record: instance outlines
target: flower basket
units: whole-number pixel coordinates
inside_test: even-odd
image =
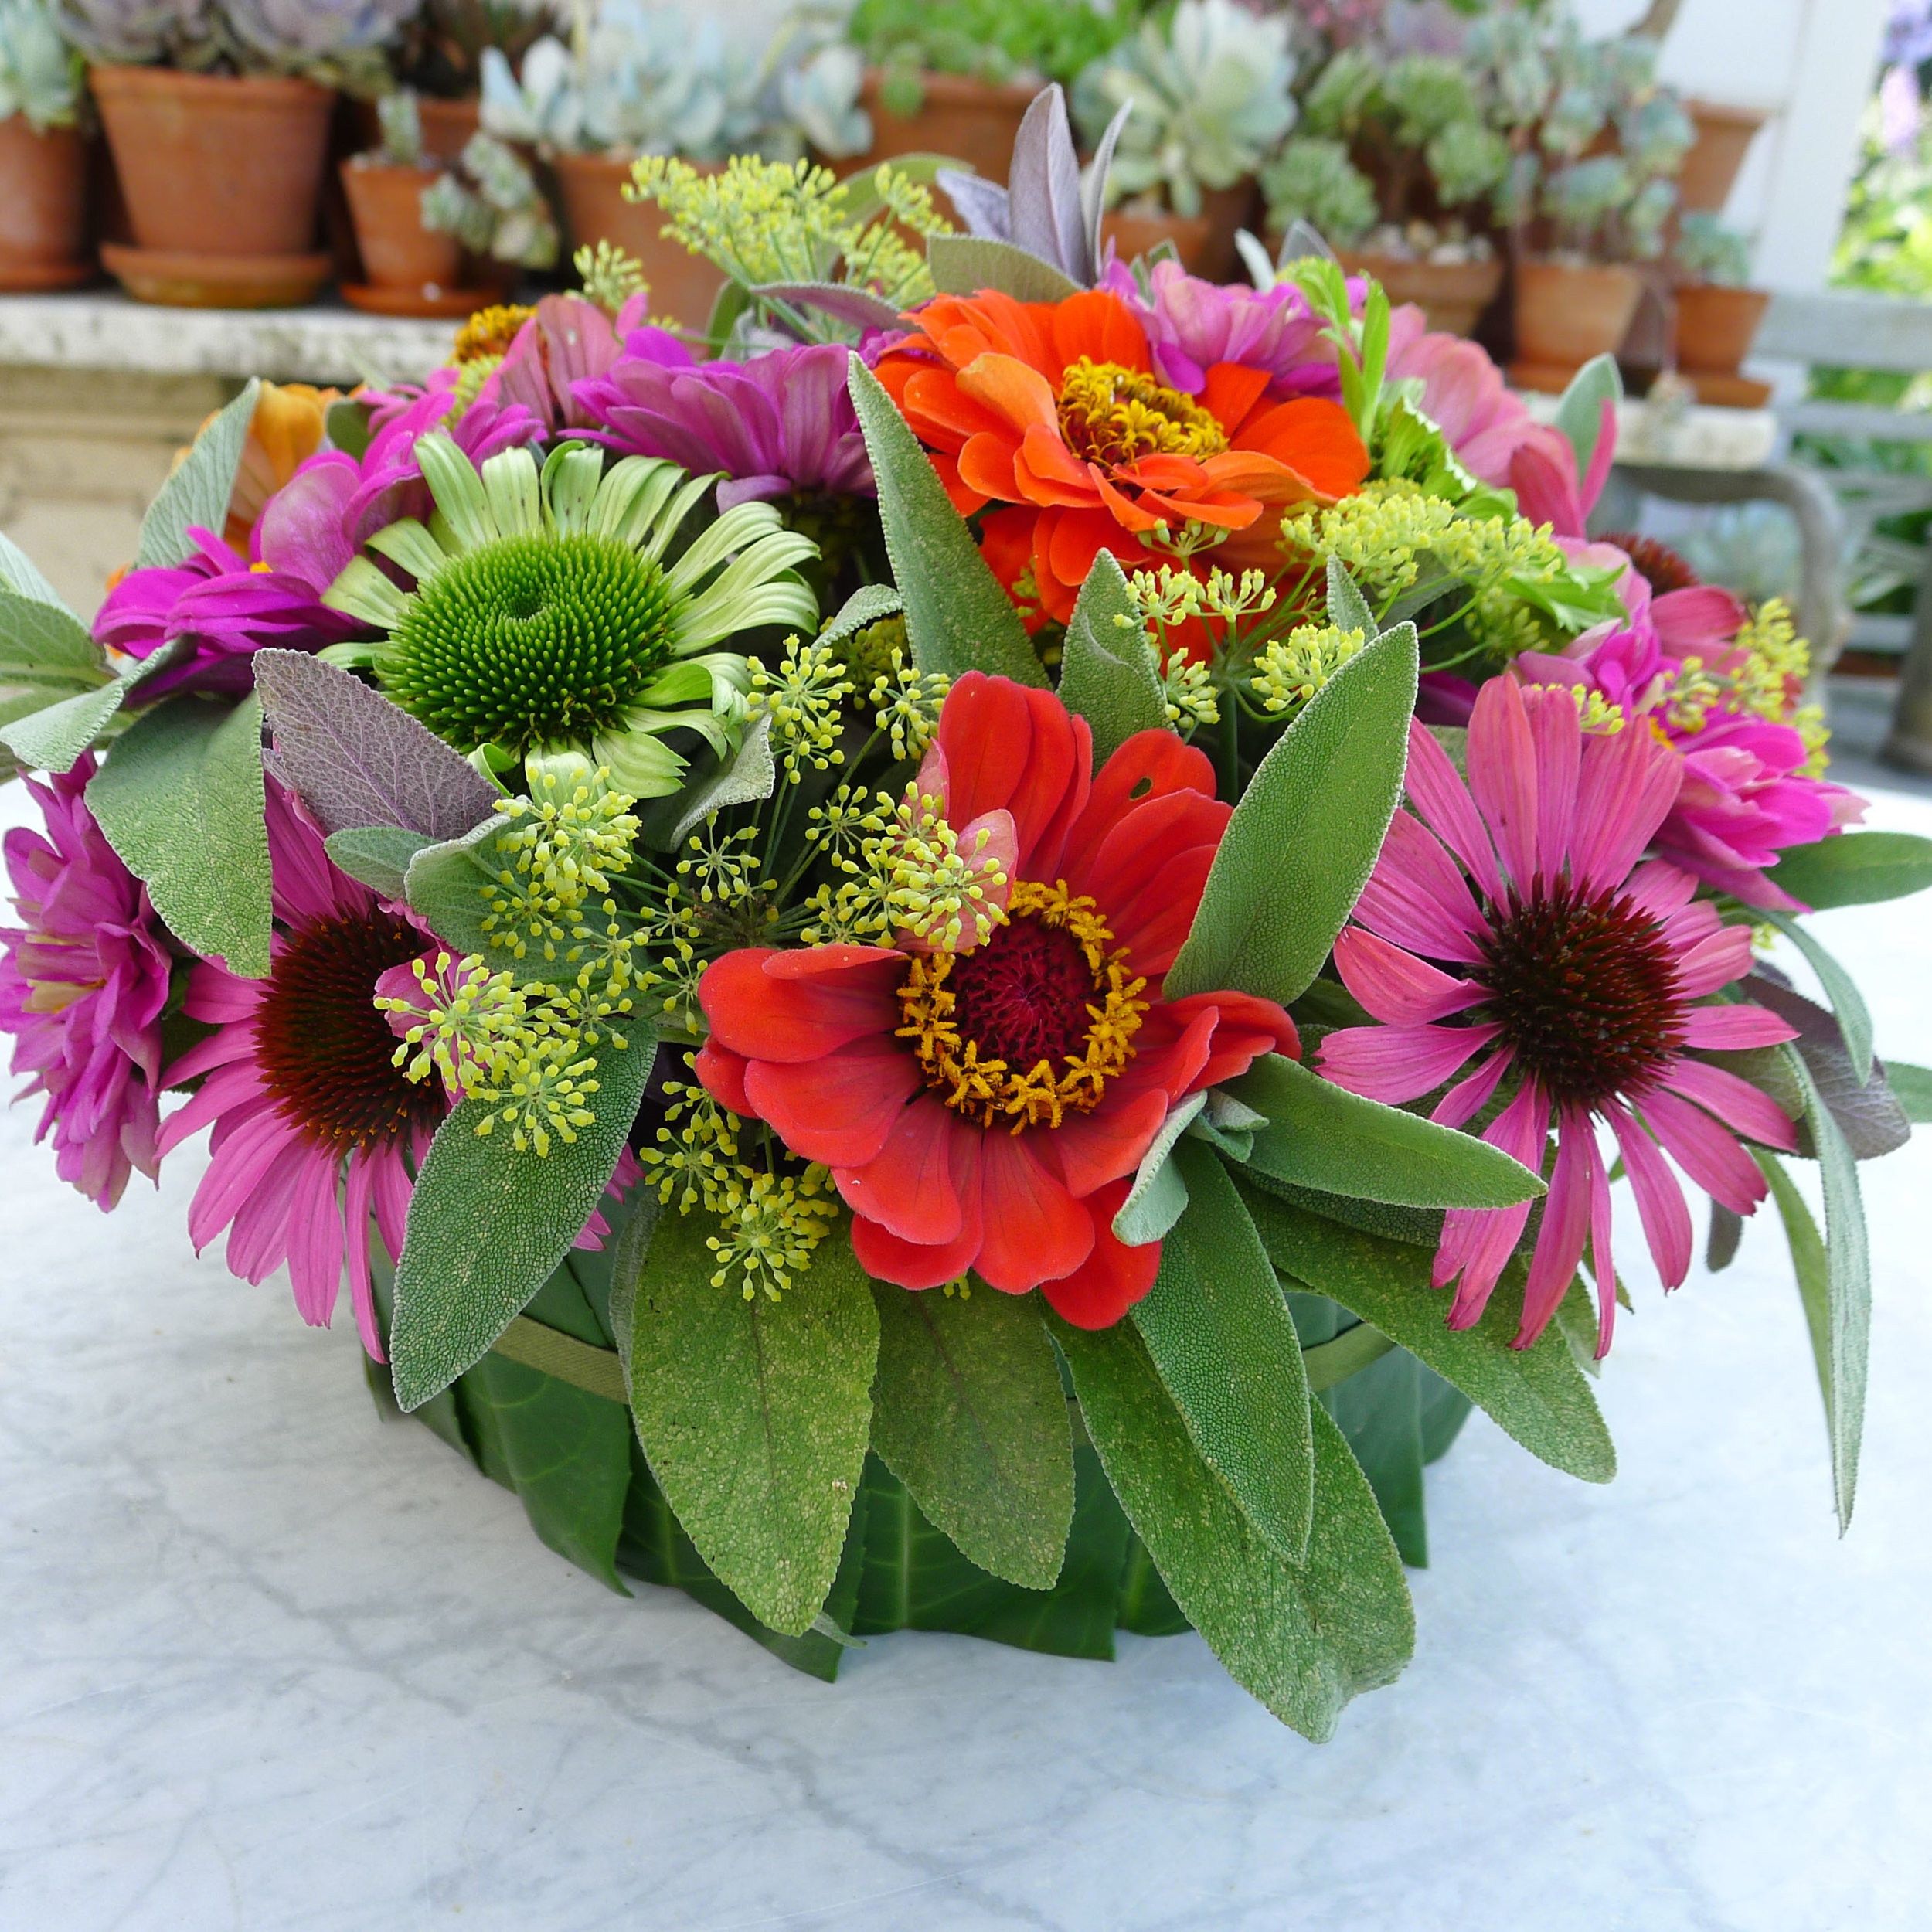
[[[87,627],[18,555],[0,608],[0,672],[25,698],[0,723],[46,824],[6,842],[19,924],[0,930],[0,1012],[62,1175],[101,1206],[207,1131],[189,1232],[254,1283],[282,1267],[306,1320],[352,1311],[376,1392],[517,1492],[543,1542],[617,1590],[627,1576],[682,1588],[795,1666],[830,1677],[847,1649],[891,1630],[952,1629],[1077,1657],[1189,1624],[1268,1711],[1316,1740],[1413,1651],[1406,1566],[1427,1560],[1423,1473],[1474,1405],[1552,1468],[1604,1483],[1617,1460],[1592,1388],[1640,1239],[1667,1287],[1689,1274],[1692,1187],[1708,1196],[1713,1266],[1767,1202],[1786,1229],[1824,1390],[1840,1524],[1852,1512],[1872,1290],[1856,1169],[1932,1112],[1932,1071],[1878,1060],[1865,1002],[1796,909],[1883,900],[1932,885],[1932,840],[1854,830],[1863,801],[1821,775],[1806,648],[1777,602],[1751,611],[1651,543],[1585,537],[1617,433],[1614,365],[1590,364],[1543,428],[1482,354],[1318,257],[1266,290],[1104,260],[1097,192],[1080,206],[1065,120],[1042,111],[1043,167],[968,197],[981,232],[959,236],[890,172],[856,212],[827,175],[741,157],[724,175],[641,165],[639,187],[729,274],[725,357],[651,324],[632,260],[587,257],[584,292],[474,315],[426,383],[341,399],[250,387],[206,425],[145,519],[136,562]],[[1765,923],[1805,951],[1831,1004],[1809,1000],[1757,957]],[[1818,1163],[1821,1232],[1786,1162]]]

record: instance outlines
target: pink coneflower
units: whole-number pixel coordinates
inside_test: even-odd
[[[1736,1213],[1752,1213],[1767,1185],[1737,1135],[1786,1150],[1795,1145],[1792,1122],[1764,1093],[1696,1054],[1767,1046],[1794,1036],[1785,1022],[1755,1005],[1702,1004],[1750,969],[1750,928],[1723,925],[1689,873],[1662,859],[1638,862],[1678,794],[1679,760],[1646,730],[1585,736],[1576,698],[1566,686],[1519,688],[1503,677],[1483,687],[1470,720],[1467,787],[1426,726],[1412,726],[1407,791],[1416,811],[1398,811],[1377,866],[1335,952],[1344,984],[1381,1025],[1338,1030],[1321,1043],[1321,1070],[1352,1092],[1400,1105],[1454,1080],[1430,1117],[1461,1128],[1512,1081],[1515,1090],[1481,1137],[1539,1169],[1553,1117],[1559,1147],[1531,1261],[1517,1347],[1532,1344],[1566,1292],[1588,1242],[1600,1303],[1600,1354],[1608,1349],[1615,1311],[1608,1179],[1595,1124],[1610,1125],[1631,1179],[1646,1238],[1666,1287],[1681,1284],[1689,1267],[1692,1233],[1685,1199],[1658,1145],[1701,1187]],[[1435,1285],[1458,1283],[1449,1325],[1466,1328],[1478,1321],[1525,1227],[1526,1204],[1500,1210],[1450,1212],[1433,1269]]]
[[[432,935],[335,867],[291,795],[270,779],[266,790],[276,932],[267,979],[242,979],[211,960],[193,969],[184,1012],[216,1030],[166,1070],[168,1086],[203,1076],[203,1084],[160,1129],[162,1153],[212,1122],[212,1161],[190,1207],[189,1231],[198,1252],[226,1226],[230,1270],[257,1284],[286,1260],[298,1310],[312,1325],[329,1325],[346,1259],[359,1333],[373,1359],[385,1359],[372,1295],[368,1244],[370,1216],[392,1260],[401,1255],[413,1175],[452,1101],[440,1080],[412,1081],[396,1063],[398,1033],[374,1003],[378,992],[407,991],[386,975],[427,955],[445,978],[444,954]],[[619,1196],[641,1172],[627,1148],[606,1192]],[[576,1244],[596,1249],[611,1230],[596,1212]]]
[[[48,1096],[36,1138],[53,1135],[59,1175],[107,1210],[116,1205],[134,1168],[155,1177],[162,1015],[168,998],[171,954],[144,886],[133,877],[100,832],[83,796],[96,764],[85,753],[68,773],[27,785],[46,818],[46,837],[20,827],[5,835],[5,854],[23,929],[0,928],[0,1029],[17,1036],[12,1071],[31,1077],[22,1094]]]
[[[372,1290],[366,1232],[371,1213],[392,1258],[400,1255],[414,1163],[419,1163],[448,1104],[437,1083],[411,1082],[393,1063],[397,1042],[373,1004],[377,978],[434,947],[430,937],[330,862],[316,833],[271,780],[267,810],[277,931],[268,978],[243,979],[213,960],[198,964],[190,977],[185,1014],[216,1030],[167,1070],[169,1086],[200,1077],[203,1084],[161,1128],[164,1154],[211,1122],[213,1159],[190,1206],[189,1232],[198,1252],[226,1227],[231,1271],[257,1284],[286,1260],[298,1310],[311,1325],[328,1325],[336,1304],[346,1255],[355,1316],[365,1349],[383,1359]]]

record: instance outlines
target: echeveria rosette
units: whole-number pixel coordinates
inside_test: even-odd
[[[1430,1117],[1460,1128],[1505,1096],[1481,1138],[1539,1170],[1553,1120],[1559,1145],[1530,1263],[1518,1347],[1529,1346],[1553,1318],[1588,1246],[1600,1294],[1600,1353],[1608,1348],[1615,1315],[1608,1174],[1596,1138],[1600,1121],[1612,1131],[1632,1182],[1646,1240],[1667,1287],[1685,1279],[1692,1250],[1689,1213],[1663,1152],[1722,1205],[1743,1216],[1753,1212],[1767,1184],[1739,1136],[1779,1150],[1794,1146],[1794,1124],[1765,1094],[1702,1055],[1774,1045],[1794,1036],[1786,1022],[1758,1006],[1718,1000],[1751,968],[1751,929],[1725,923],[1688,871],[1646,853],[1677,796],[1676,759],[1645,730],[1585,733],[1573,692],[1495,678],[1481,689],[1468,729],[1466,784],[1426,726],[1411,727],[1406,808],[1396,812],[1380,859],[1334,953],[1341,979],[1378,1025],[1336,1030],[1321,1043],[1321,1071],[1354,1093],[1400,1106],[1449,1083]],[[1450,1212],[1433,1267],[1435,1284],[1457,1284],[1449,1325],[1465,1328],[1478,1321],[1520,1238],[1529,1209]]]
[[[574,443],[554,447],[541,467],[529,450],[510,448],[476,467],[448,438],[432,433],[413,447],[435,505],[429,524],[405,517],[374,532],[367,546],[409,580],[409,589],[365,556],[351,560],[325,600],[379,632],[376,642],[341,652],[372,671],[385,693],[460,750],[510,757],[566,750],[585,752],[631,798],[664,797],[678,791],[687,761],[662,736],[680,727],[696,730],[723,753],[746,719],[750,670],[743,655],[716,648],[742,632],[773,624],[811,631],[816,603],[792,567],[816,554],[811,541],[786,529],[768,504],[744,502],[716,518],[672,556],[684,526],[716,480],[660,461],[628,457],[605,471],[603,451]]]
[[[1210,761],[1165,730],[1134,735],[1094,774],[1090,729],[1051,694],[973,672],[950,692],[918,785],[954,827],[984,826],[1007,864],[1005,913],[983,944],[950,952],[910,932],[895,947],[844,944],[733,951],[707,968],[699,992],[712,1032],[696,1064],[709,1094],[732,1112],[767,1122],[796,1156],[826,1165],[855,1218],[851,1240],[860,1263],[872,1277],[914,1290],[934,1287],[973,1271],[995,1289],[1019,1294],[1037,1287],[1066,1320],[1087,1328],[1109,1326],[1152,1287],[1160,1244],[1123,1245],[1111,1227],[1141,1160],[1176,1103],[1242,1073],[1264,1053],[1299,1052],[1294,1026],[1276,1003],[1233,990],[1164,999],[1161,983],[1186,937],[1231,808],[1216,799]]]
[[[21,927],[0,927],[0,1029],[16,1036],[11,1070],[29,1079],[20,1096],[46,1095],[36,1139],[52,1136],[59,1175],[107,1211],[116,1206],[133,1171],[157,1176],[162,1015],[169,996],[172,952],[144,886],[132,876],[100,831],[83,798],[96,762],[84,753],[72,770],[42,783],[24,781],[44,815],[46,835],[19,827],[5,834],[4,852]]]

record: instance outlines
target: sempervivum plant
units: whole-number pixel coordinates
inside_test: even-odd
[[[63,39],[52,0],[0,0],[0,121],[23,114],[36,132],[53,126],[72,126],[77,118],[81,97],[80,56]]]
[[[743,655],[713,648],[743,631],[769,624],[815,628],[816,603],[791,566],[817,553],[810,540],[784,529],[769,503],[743,502],[719,517],[673,557],[669,553],[715,476],[692,477],[668,461],[626,457],[600,477],[602,452],[566,444],[539,468],[528,450],[506,450],[477,468],[447,437],[433,434],[415,446],[437,510],[432,529],[405,518],[376,532],[369,546],[413,580],[408,591],[366,558],[352,561],[325,600],[384,633],[376,645],[341,646],[331,655],[368,665],[393,700],[464,752],[494,747],[507,764],[532,751],[587,750],[632,798],[665,796],[678,789],[686,762],[661,735],[676,727],[696,730],[723,750],[747,716],[750,671]]]
[[[240,67],[308,75],[372,95],[385,90],[389,76],[380,50],[418,11],[422,0],[218,0],[223,48]]]
[[[180,65],[203,65],[213,57],[213,8],[208,0],[62,0],[62,29],[70,39],[94,60],[113,63],[144,63],[170,60]]]
[[[1089,141],[1096,141],[1122,104],[1133,105],[1114,156],[1114,185],[1128,196],[1163,188],[1168,205],[1182,216],[1199,214],[1202,189],[1226,189],[1252,172],[1293,124],[1296,111],[1287,90],[1294,70],[1286,17],[1257,18],[1228,0],[1182,0],[1165,34],[1152,22],[1080,76],[1073,91],[1074,114]]]

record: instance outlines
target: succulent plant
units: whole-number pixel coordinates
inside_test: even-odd
[[[511,149],[486,132],[478,132],[467,142],[457,169],[446,172],[423,191],[420,206],[423,226],[433,230],[454,234],[471,253],[533,269],[548,269],[558,259],[559,239],[554,218],[531,172]]]
[[[1294,70],[1284,16],[1257,17],[1227,0],[1181,0],[1165,33],[1150,19],[1134,36],[1083,71],[1073,89],[1073,110],[1083,132],[1093,141],[1124,104],[1133,108],[1114,153],[1114,185],[1128,196],[1162,188],[1170,207],[1185,217],[1199,213],[1202,189],[1226,189],[1257,169],[1266,155],[1294,124],[1296,110],[1288,90]]]
[[[1379,210],[1372,183],[1351,161],[1345,143],[1324,135],[1298,135],[1285,143],[1277,156],[1263,169],[1260,178],[1271,226],[1287,230],[1298,222],[1305,223],[1333,245],[1346,248],[1360,240],[1375,224]]]
[[[203,67],[223,63],[240,70],[304,74],[371,94],[384,92],[389,83],[381,49],[417,11],[422,0],[63,0],[63,28],[73,43],[96,60],[124,63],[170,62],[179,66]]]
[[[0,121],[22,114],[37,133],[54,126],[69,127],[76,124],[83,97],[83,63],[80,55],[63,39],[53,0],[0,0]]]
[[[418,98],[413,90],[402,87],[379,98],[376,105],[381,134],[381,145],[373,158],[382,165],[399,168],[419,169],[427,165],[423,147]]]
[[[218,56],[214,43],[214,9],[209,0],[62,0],[61,24],[67,39],[93,59],[108,63],[146,63],[171,60],[184,65],[206,65]]]
[[[1698,210],[1684,215],[1675,250],[1677,262],[1695,281],[1720,287],[1742,287],[1749,281],[1750,270],[1750,247],[1746,236],[1726,226],[1716,213]]]
[[[478,90],[483,52],[491,47],[502,52],[513,66],[549,26],[553,10],[549,0],[426,0],[405,39],[398,70],[423,93],[441,97],[460,97]]]

